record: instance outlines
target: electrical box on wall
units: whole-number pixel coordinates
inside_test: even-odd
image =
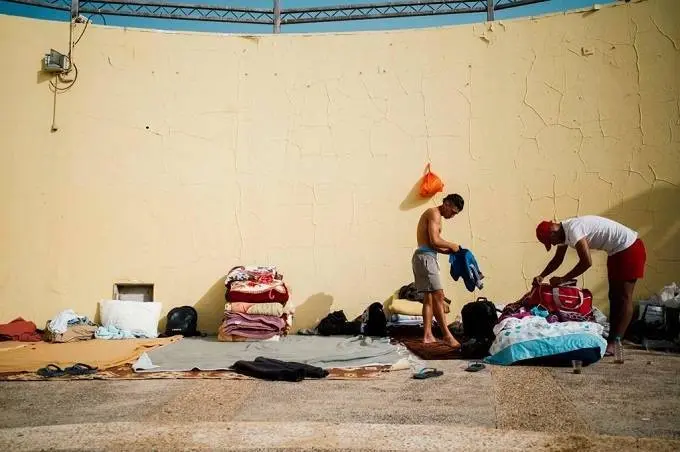
[[[50,53],[46,54],[43,59],[42,69],[44,72],[57,73],[62,73],[67,71],[70,67],[69,57],[53,49],[51,49]]]

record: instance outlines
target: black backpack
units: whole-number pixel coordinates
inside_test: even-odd
[[[167,315],[167,319],[165,332],[165,336],[181,335],[185,337],[202,336],[202,335],[197,329],[198,313],[192,306],[183,306],[171,309]]]
[[[497,311],[495,305],[483,297],[479,297],[477,301],[466,304],[461,311],[464,333],[467,338],[474,338],[480,340],[492,340],[496,337],[493,332],[493,328],[498,321]]]

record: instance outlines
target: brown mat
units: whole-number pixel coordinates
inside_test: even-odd
[[[132,363],[138,359],[141,354],[167,344],[181,340],[181,336],[167,338],[145,339],[108,340],[95,339],[77,342],[61,343],[33,342],[19,348],[4,349],[0,361],[0,373],[36,372],[37,370],[50,364],[55,364],[63,368],[78,363],[84,363],[104,369]]]
[[[454,349],[443,343],[439,342],[432,344],[423,344],[422,338],[403,338],[398,341],[403,344],[408,350],[423,360],[446,360],[463,359],[459,349]]]
[[[73,376],[66,375],[62,377],[44,378],[33,372],[11,373],[0,373],[0,381],[39,381],[94,380],[135,380],[158,379],[214,379],[237,380],[248,380],[255,379],[234,372],[226,371],[186,371],[152,372],[135,373],[130,366],[118,366],[104,370],[100,370],[96,374]],[[326,379],[335,380],[354,380],[373,379],[382,377],[385,372],[390,370],[390,366],[372,366],[352,369],[329,369],[329,375]]]

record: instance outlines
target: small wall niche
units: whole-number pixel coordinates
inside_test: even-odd
[[[113,289],[113,299],[117,300],[126,301],[153,302],[154,298],[154,283],[115,283]]]

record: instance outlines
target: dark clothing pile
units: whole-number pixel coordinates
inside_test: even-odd
[[[356,335],[360,334],[361,322],[357,320],[355,321],[349,322],[343,310],[335,311],[329,314],[320,321],[316,329],[319,335],[323,336],[340,335]]]
[[[273,381],[285,381],[296,382],[301,381],[306,378],[314,379],[318,379],[327,377],[329,372],[321,368],[302,363],[282,361],[280,360],[262,357],[258,357],[253,361],[237,361],[231,368],[236,372],[245,375],[261,379]]]
[[[384,337],[387,335],[387,320],[381,303],[375,302],[370,305],[358,318],[349,322],[343,310],[339,310],[331,313],[321,320],[316,328],[316,332],[320,335],[324,336],[339,335],[358,335],[362,334],[367,336]]]

